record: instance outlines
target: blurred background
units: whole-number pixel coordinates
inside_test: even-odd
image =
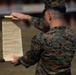
[[[30,14],[31,16],[40,17],[42,16],[42,12],[44,8],[44,0],[0,0],[0,15],[9,15],[13,12],[18,12],[26,14]],[[11,75],[9,74],[14,75],[34,75],[35,71],[35,69],[36,65],[32,66],[31,67],[27,69],[24,67],[20,65],[21,66],[15,67],[9,62],[4,62],[6,63],[0,63],[0,75]],[[30,42],[32,37],[36,34],[40,32],[42,31],[40,31],[32,26],[32,25],[30,26],[28,22],[20,21],[18,21],[19,27],[21,28],[22,32],[23,49],[24,52],[28,51],[30,47]],[[67,7],[65,19],[67,23],[67,25],[71,28],[74,33],[76,33],[76,0],[66,0],[66,7]],[[0,18],[0,58],[2,58],[2,21]],[[72,62],[72,75],[76,75],[76,63],[75,65],[76,61],[76,53]],[[25,25],[26,24],[28,25]]]

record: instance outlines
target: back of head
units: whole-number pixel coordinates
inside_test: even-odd
[[[64,14],[56,10],[52,9],[47,9],[46,11],[53,14],[53,18],[56,19],[64,19]]]

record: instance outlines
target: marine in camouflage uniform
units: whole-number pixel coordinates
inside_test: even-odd
[[[76,42],[75,38],[76,39],[75,35],[71,32],[69,28],[65,26],[60,26],[62,27],[56,27],[49,29],[51,30],[45,33],[43,33],[43,32],[39,34],[34,37],[33,37],[31,42],[32,42],[31,46],[30,51],[26,52],[26,53],[23,57],[22,56],[19,60],[20,63],[26,67],[28,67],[35,64],[36,63],[38,63],[36,70],[36,74],[34,75],[71,75],[71,62],[75,52],[76,48]]]
[[[28,68],[29,67],[37,63],[38,63],[36,70],[36,71],[35,75],[71,75],[71,62],[73,58],[74,54],[76,50],[76,38],[75,34],[72,33],[70,29],[66,26],[62,26],[54,27],[49,30],[49,29],[46,30],[47,27],[44,21],[41,24],[40,22],[42,21],[37,18],[33,18],[31,22],[30,20],[31,23],[35,25],[35,27],[36,27],[43,31],[43,32],[37,35],[32,38],[30,50],[23,55],[25,56],[20,57],[19,62],[21,64]],[[55,1],[55,0],[48,0],[51,1]],[[59,1],[61,2],[60,0],[56,0]],[[59,10],[58,8],[57,10]]]

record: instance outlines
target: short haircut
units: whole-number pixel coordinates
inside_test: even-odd
[[[64,14],[56,10],[52,9],[48,9],[45,11],[51,12],[54,16],[54,18],[60,19],[64,19]]]

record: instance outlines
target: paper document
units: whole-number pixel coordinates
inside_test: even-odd
[[[12,19],[3,19],[2,24],[2,39],[3,53],[3,57],[5,60],[6,61],[11,61],[13,56],[22,56],[23,54],[22,43],[21,30],[15,23],[10,20]]]

